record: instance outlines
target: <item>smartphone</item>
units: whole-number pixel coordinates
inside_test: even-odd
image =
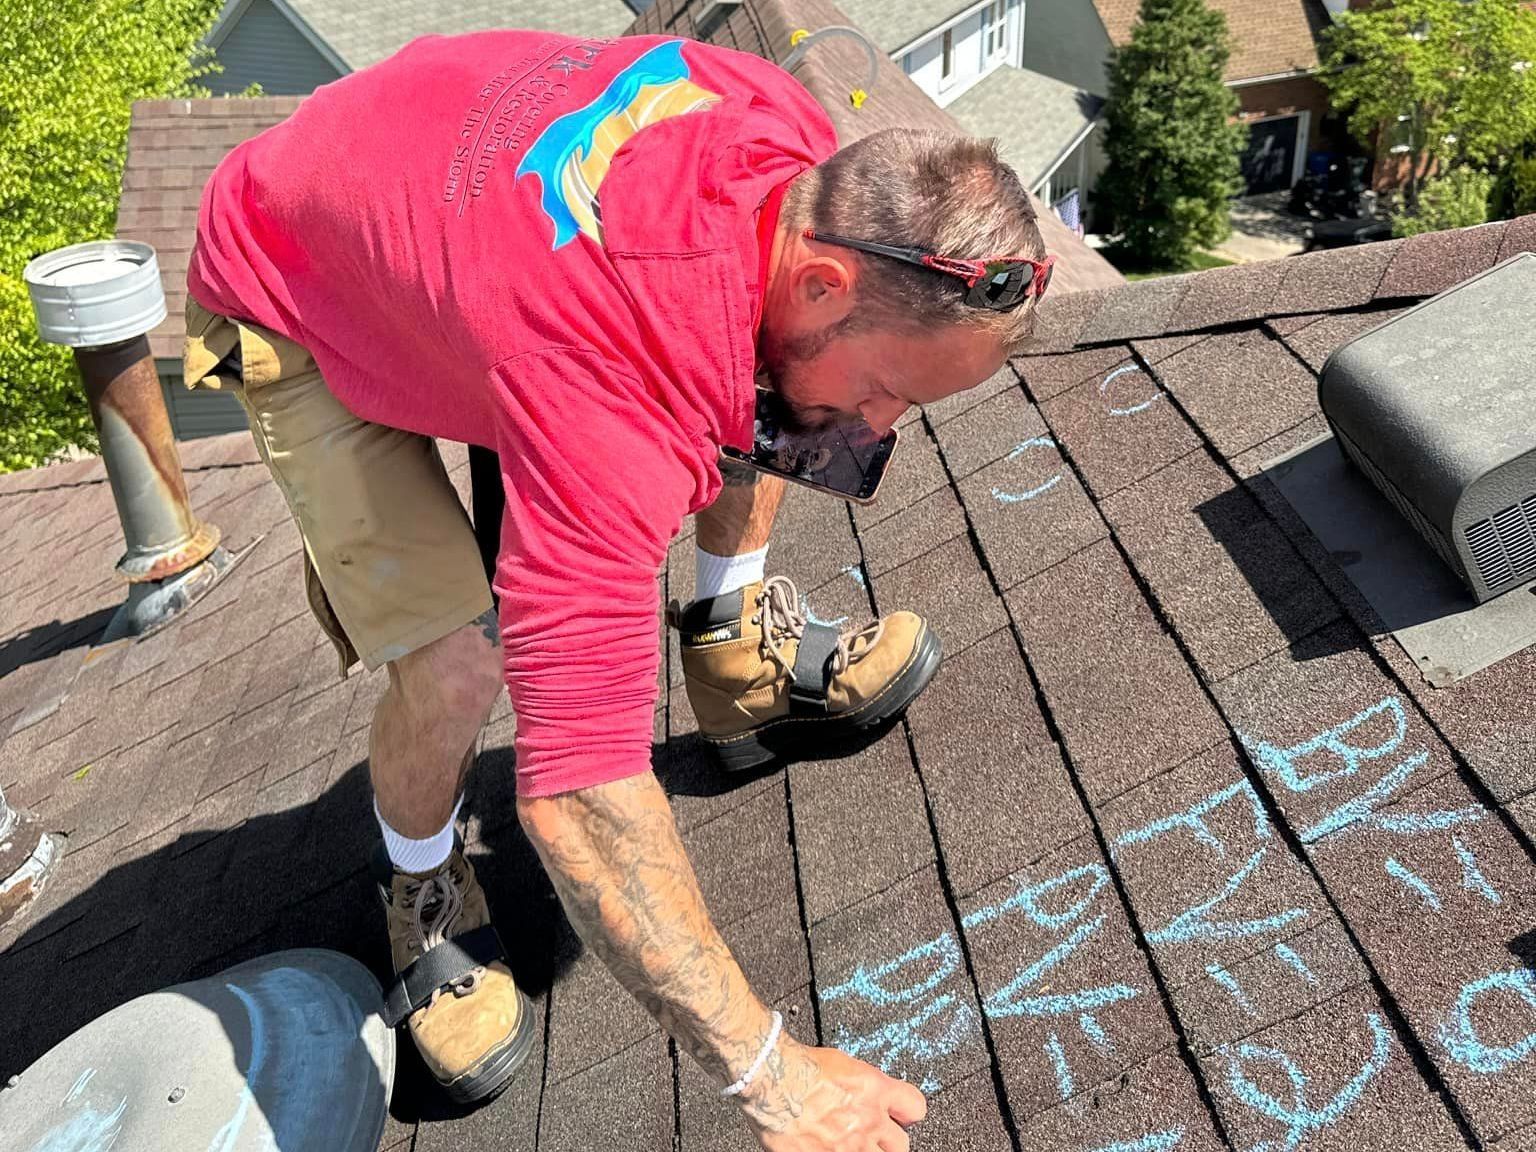
[[[759,388],[757,395],[754,440],[750,454],[730,447],[721,448],[722,456],[761,472],[828,493],[854,503],[866,504],[873,501],[899,438],[895,429],[880,437],[863,419],[810,432],[786,432],[779,429],[772,394]]]

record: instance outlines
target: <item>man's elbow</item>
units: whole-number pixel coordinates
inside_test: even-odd
[[[562,838],[562,833],[569,827],[571,818],[566,795],[527,797],[519,796],[516,801],[516,810],[520,825],[531,842],[538,848],[557,842]]]

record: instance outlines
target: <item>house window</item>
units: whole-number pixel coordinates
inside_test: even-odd
[[[945,29],[942,35],[940,85],[951,83],[954,78],[954,54],[953,29]]]
[[[991,63],[1006,53],[1007,32],[1007,0],[993,0],[984,11],[983,24],[984,62]]]

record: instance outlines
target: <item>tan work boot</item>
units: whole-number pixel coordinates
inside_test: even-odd
[[[425,1064],[453,1100],[463,1103],[485,1101],[501,1091],[530,1054],[536,1026],[530,1003],[516,985],[505,961],[505,951],[491,924],[484,895],[472,869],[457,846],[442,868],[418,875],[393,869],[381,845],[375,857],[374,872],[386,911],[393,964],[398,980],[386,993],[384,1020],[392,1028],[405,1021]]]
[[[779,758],[809,758],[825,752],[828,741],[853,735],[898,716],[932,680],[943,655],[939,639],[923,619],[910,612],[896,612],[859,630],[847,631],[808,621],[792,580],[774,577],[736,592],[669,608],[669,619],[679,630],[687,691],[702,734],[728,769],[749,769]]]

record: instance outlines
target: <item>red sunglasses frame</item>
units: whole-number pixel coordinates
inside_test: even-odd
[[[971,306],[996,311],[1009,311],[1028,300],[1042,298],[1050,283],[1056,258],[1050,254],[1042,261],[1018,255],[977,258],[958,258],[945,256],[915,247],[902,247],[855,239],[807,228],[803,233],[804,238],[894,259],[960,279],[968,289],[966,301]],[[984,282],[992,283],[1001,270],[1006,276],[1026,268],[1032,270],[1028,282],[998,299],[988,296]]]

